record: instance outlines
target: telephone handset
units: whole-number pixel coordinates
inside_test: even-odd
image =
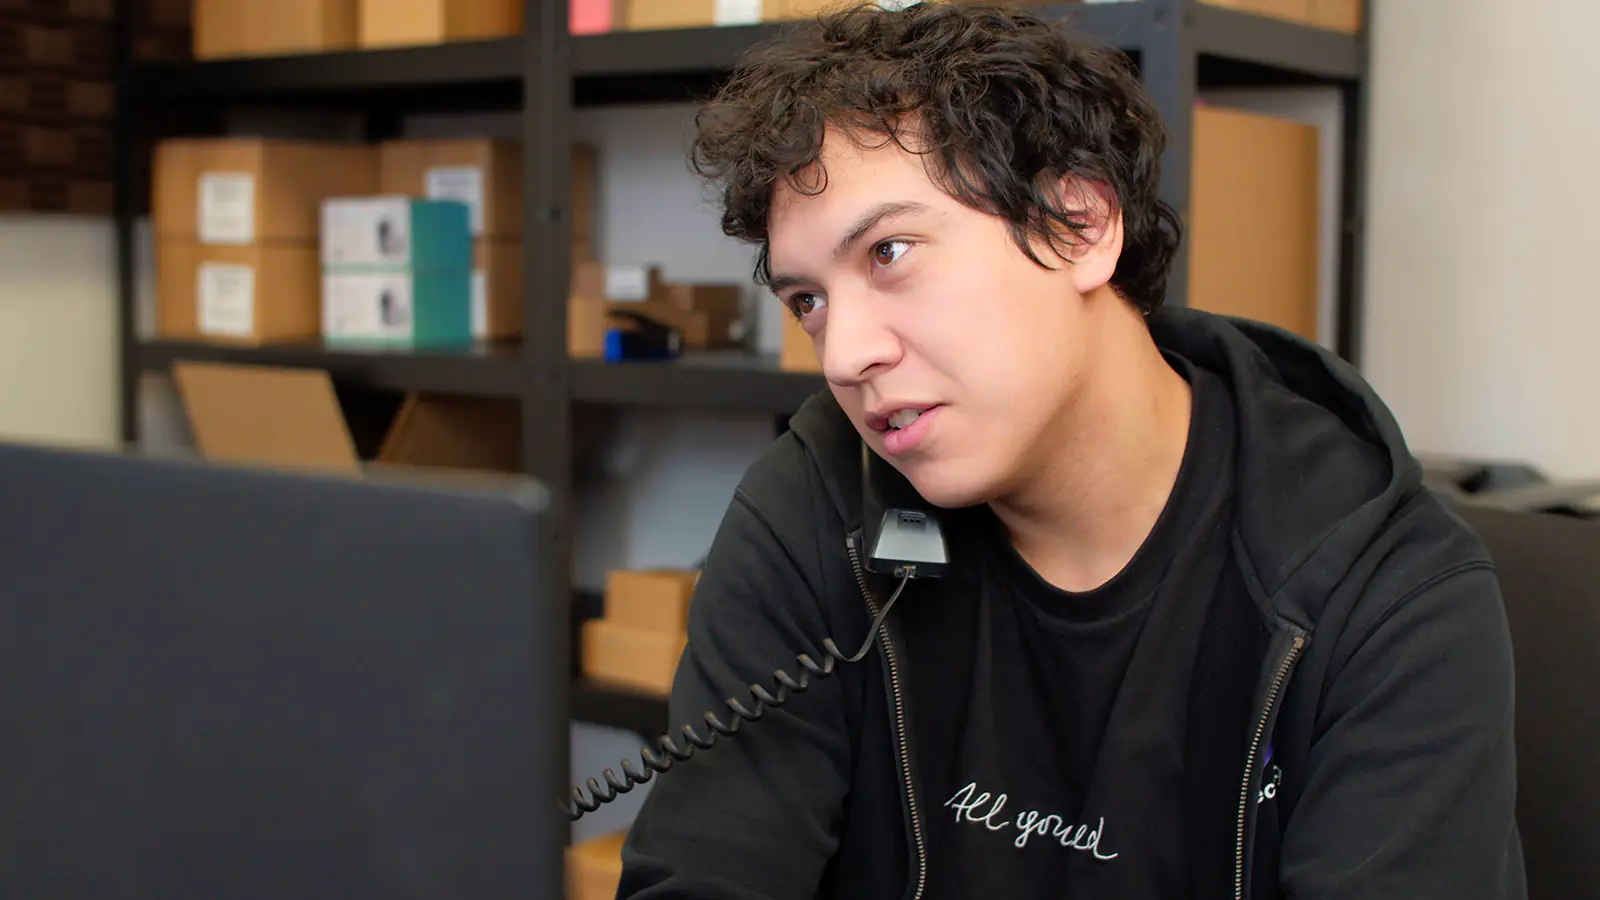
[[[795,657],[803,671],[798,679],[780,668],[771,675],[777,686],[776,693],[757,683],[747,689],[757,702],[752,710],[734,696],[724,702],[735,717],[724,724],[711,709],[702,715],[711,732],[703,736],[686,723],[678,728],[686,746],[681,746],[666,734],[657,739],[656,746],[641,749],[642,773],[629,758],[622,761],[623,779],[607,768],[603,787],[597,778],[587,778],[588,796],[581,787],[572,787],[570,803],[563,805],[571,822],[670,769],[675,762],[688,761],[697,750],[709,750],[720,736],[734,736],[743,722],[759,721],[768,709],[780,708],[791,696],[808,690],[812,678],[829,678],[840,662],[858,663],[872,647],[879,628],[910,579],[944,576],[950,565],[947,545],[938,520],[902,476],[862,442],[863,564],[868,571],[900,579],[895,589],[876,616],[861,647],[853,654],[845,656],[831,637],[822,640],[826,654],[820,663],[804,652]]]

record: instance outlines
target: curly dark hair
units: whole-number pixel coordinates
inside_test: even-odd
[[[779,39],[750,51],[697,118],[698,131],[689,158],[696,173],[721,186],[723,232],[760,247],[754,279],[765,285],[771,276],[767,232],[773,190],[782,176],[798,192],[819,193],[827,179],[799,178],[820,156],[826,125],[841,126],[854,136],[877,134],[934,159],[930,171],[943,190],[962,203],[1008,221],[1013,240],[1034,263],[1045,265],[1032,250],[1030,238],[1040,238],[1065,259],[1059,241],[1064,231],[1079,239],[1095,223],[1056,188],[1063,175],[1105,187],[1123,222],[1123,249],[1111,283],[1116,292],[1147,314],[1162,302],[1171,263],[1182,237],[1179,215],[1159,198],[1160,163],[1168,134],[1127,57],[1018,8],[941,0],[892,12],[859,3],[786,28]],[[915,150],[901,136],[912,131],[917,137]]]

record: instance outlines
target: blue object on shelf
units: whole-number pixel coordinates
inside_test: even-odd
[[[606,362],[664,361],[675,359],[682,353],[682,331],[638,313],[618,311],[612,314],[614,318],[628,319],[632,324],[628,327],[609,328],[605,335],[603,357]]]

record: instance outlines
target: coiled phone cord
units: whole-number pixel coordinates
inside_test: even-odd
[[[832,676],[839,662],[856,663],[865,657],[885,619],[911,577],[911,571],[902,573],[897,586],[874,619],[862,645],[853,655],[845,656],[831,637],[824,638],[825,657],[820,664],[808,654],[802,653],[795,658],[803,671],[798,680],[782,669],[773,670],[772,678],[778,686],[775,694],[760,684],[750,685],[749,692],[757,701],[753,710],[748,707],[732,696],[724,702],[736,717],[725,725],[711,709],[702,715],[711,732],[703,737],[688,723],[679,728],[686,745],[681,747],[666,734],[657,739],[657,748],[641,748],[640,757],[646,768],[641,772],[629,758],[620,762],[625,779],[618,778],[611,768],[604,770],[605,787],[594,777],[587,779],[588,797],[580,787],[571,788],[571,802],[563,805],[571,822],[628,792],[637,785],[649,782],[655,774],[667,772],[674,763],[690,760],[697,749],[706,750],[715,745],[719,736],[734,736],[742,723],[759,721],[769,709],[779,708],[794,694],[804,693],[812,683],[811,676],[820,679]]]

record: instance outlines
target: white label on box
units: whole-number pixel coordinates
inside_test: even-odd
[[[197,295],[199,328],[202,334],[231,337],[249,337],[254,331],[255,272],[253,266],[212,262],[201,262],[197,271]]]
[[[484,179],[482,169],[478,167],[460,166],[442,166],[428,169],[425,176],[427,199],[442,200],[460,200],[469,206],[469,220],[472,236],[477,237],[483,233],[483,216]]]
[[[649,289],[649,276],[648,267],[643,265],[606,265],[605,270],[605,278],[604,291],[606,300],[616,302],[641,302],[648,299]]]
[[[351,338],[409,338],[412,334],[413,295],[411,278],[404,274],[381,273],[327,273],[323,280],[323,327],[325,336]]]
[[[322,261],[324,265],[407,265],[410,260],[410,202],[406,197],[388,196],[368,198],[329,198],[322,205],[321,238]]]
[[[250,173],[204,172],[198,178],[198,235],[200,243],[215,245],[248,245],[255,241],[255,179]]]
[[[716,0],[714,10],[714,23],[719,26],[756,24],[762,21],[762,0]]]
[[[471,327],[471,334],[475,340],[482,340],[486,337],[487,329],[487,292],[486,277],[483,269],[479,268],[473,270],[471,281],[471,301],[470,305]]]

